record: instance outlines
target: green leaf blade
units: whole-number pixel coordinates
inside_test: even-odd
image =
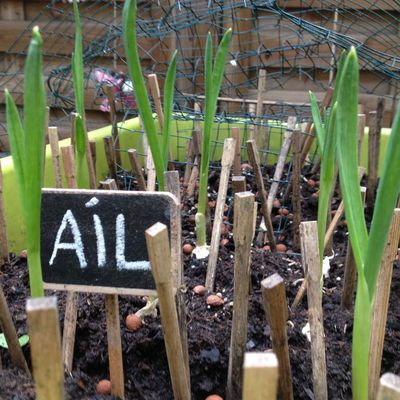
[[[136,1],[132,0],[127,0],[124,5],[123,12],[123,31],[124,45],[129,71],[135,89],[136,99],[144,128],[146,133],[153,158],[160,190],[164,190],[164,164],[163,157],[158,140],[156,127],[146,87],[143,76],[137,47],[136,26]]]
[[[322,155],[324,147],[326,134],[325,133],[325,129],[323,125],[319,107],[316,96],[313,92],[309,91],[309,95],[313,120],[317,136],[319,153]]]
[[[355,49],[353,47],[347,56],[339,84],[340,85],[337,98],[337,115],[336,128],[338,144],[337,147],[337,153],[342,194],[351,243],[358,272],[363,274],[363,269],[366,251],[367,247],[368,235],[364,217],[364,210],[360,190],[354,190],[359,188],[358,167],[358,139],[357,135],[358,125],[357,117],[358,109],[359,73],[358,61]]]

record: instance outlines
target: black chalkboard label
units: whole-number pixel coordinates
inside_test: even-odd
[[[154,192],[134,192],[91,190],[43,189],[42,194],[41,227],[41,256],[44,282],[46,288],[106,293],[155,294],[155,284],[152,276],[145,238],[145,230],[159,221],[168,226],[170,235],[175,225],[170,216],[175,216],[176,199],[170,193]]]

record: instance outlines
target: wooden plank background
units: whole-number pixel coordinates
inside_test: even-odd
[[[222,27],[232,26],[234,31],[231,54],[235,62],[227,64],[223,96],[250,98],[256,97],[258,67],[267,68],[267,100],[294,101],[299,98],[308,99],[304,95],[309,89],[320,92],[324,91],[328,85],[333,53],[337,58],[340,52],[327,43],[316,44],[312,35],[273,11],[254,10],[244,7],[236,7],[216,16],[204,17],[201,22],[162,37],[141,37],[140,42],[140,51],[145,73],[158,72],[162,78],[172,51],[178,47],[181,60],[178,70],[177,84],[178,94],[183,92],[203,94],[203,68],[201,58],[204,52],[206,33],[211,30],[215,46]],[[22,96],[24,53],[30,40],[30,30],[35,22],[42,28],[44,39],[45,76],[58,68],[68,66],[74,43],[74,26],[72,17],[66,18],[66,13],[71,11],[71,5],[61,5],[58,1],[55,7],[44,9],[52,1],[38,0],[0,0],[0,142],[5,142],[3,92],[5,86],[12,92],[18,104],[22,104]],[[277,5],[297,16],[315,24],[347,35],[376,50],[400,57],[400,14],[395,0],[344,0],[339,4],[349,12],[339,11],[335,29],[333,0],[278,0]],[[120,25],[122,0],[118,0],[117,12],[113,12],[113,2],[96,2],[89,0],[80,5],[83,13],[83,33],[86,47],[106,34],[112,34],[112,25]],[[385,126],[390,124],[394,104],[391,98],[397,97],[397,86],[391,78],[382,76],[371,63],[361,59],[361,91],[367,94],[361,98],[366,113],[375,108],[376,96],[387,96],[385,115]],[[181,5],[175,0],[154,0],[139,2],[139,17],[146,20],[163,18],[165,10],[172,5],[176,5],[166,22],[181,18]],[[89,64],[110,69],[123,74],[127,72],[122,43],[119,39],[110,43],[117,48],[116,54],[100,49],[97,56]],[[93,79],[89,79],[85,96],[86,107],[90,112],[92,128],[108,123],[108,116],[99,110],[101,99]],[[60,114],[60,107],[69,108],[68,103],[50,97],[53,118]],[[61,95],[72,97],[70,76],[66,75],[65,81],[59,80]],[[196,10],[207,10],[208,0],[197,0]],[[387,67],[398,73],[398,65],[394,63]],[[61,126],[61,137],[67,133]],[[305,43],[309,44],[305,49],[301,46]],[[86,69],[88,74],[94,71]]]

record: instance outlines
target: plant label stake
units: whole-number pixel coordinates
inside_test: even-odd
[[[215,209],[214,222],[211,241],[206,280],[205,286],[207,290],[212,291],[214,285],[217,262],[221,231],[221,225],[223,222],[223,216],[229,180],[230,170],[231,169],[235,153],[234,154],[235,146],[235,139],[230,138],[225,139],[223,153],[221,163],[222,168],[221,170],[217,201]]]
[[[325,349],[322,308],[321,273],[318,239],[317,222],[313,221],[300,223],[301,246],[301,250],[303,261],[307,275],[307,291],[311,340],[312,365],[314,396],[316,400],[328,400],[327,390]]]
[[[170,373],[175,400],[190,400],[190,384],[189,365],[185,365],[185,361],[182,346],[177,313],[175,305],[174,292],[170,274],[171,266],[171,260],[167,226],[161,223],[157,223],[146,230],[146,239],[148,252],[159,299],[161,317]]]
[[[31,353],[34,381],[35,379],[36,397],[37,400],[64,400],[64,371],[62,359],[58,309],[56,297],[45,297],[43,298],[34,298],[28,299],[26,308],[29,330]]]
[[[286,324],[288,317],[287,303],[284,282],[277,272],[261,282],[262,295],[264,308],[267,320],[270,327],[272,344],[273,349],[278,359],[279,365],[279,382],[280,392],[283,400],[293,400],[293,390],[292,377],[289,354],[289,350],[286,329]]]
[[[273,400],[277,399],[278,374],[278,360],[276,356],[273,352],[246,352],[244,358],[244,363],[243,367],[244,371],[243,386],[243,400],[263,400],[268,399]]]
[[[254,212],[254,195],[250,192],[235,193],[234,208],[234,230],[235,252],[234,275],[234,299],[229,361],[227,387],[227,400],[239,399],[242,392],[242,373],[243,359],[246,348],[247,336],[248,310],[249,287],[250,281],[250,250],[254,232],[253,228]]]

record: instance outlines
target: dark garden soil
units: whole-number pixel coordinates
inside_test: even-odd
[[[224,235],[229,241],[220,251],[215,290],[226,300],[223,306],[212,308],[206,305],[206,297],[194,294],[192,288],[199,284],[204,284],[206,272],[206,262],[200,262],[189,256],[184,256],[190,361],[192,393],[195,400],[203,400],[210,394],[215,393],[224,397],[228,365],[233,295],[233,276],[234,246],[231,229],[232,217],[232,203],[226,211],[226,224],[228,228]],[[124,356],[126,399],[167,400],[173,398],[160,318],[146,318],[144,327],[139,332],[130,332],[125,328],[124,321],[127,315],[143,307],[146,302],[144,298],[120,296],[120,302],[122,343]],[[325,280],[323,302],[329,393],[329,399],[351,399],[351,355],[352,313],[340,309],[340,300],[347,239],[344,222],[340,222],[334,237],[335,258],[331,261],[330,277]],[[81,294],[80,299],[73,371],[71,376],[66,377],[66,399],[94,399],[113,398],[96,394],[96,382],[108,377],[108,365],[106,327],[104,311],[104,296]],[[288,246],[288,252],[273,254],[261,246],[252,249],[251,285],[247,346],[249,351],[263,351],[271,347],[269,328],[266,322],[261,299],[260,282],[273,273],[279,273],[285,281],[288,304],[292,303],[303,278],[300,256],[292,251],[291,216],[278,218],[279,210],[274,209],[275,229],[282,228],[279,239]],[[290,312],[287,328],[293,377],[295,399],[313,399],[310,344],[301,331],[307,322],[307,304],[306,297],[294,313]],[[24,259],[15,256],[10,264],[3,266],[0,277],[19,335],[27,333],[25,306],[26,299],[29,295],[27,265]],[[400,360],[398,356],[400,347],[400,270],[397,263],[394,267],[391,298],[382,368],[382,372],[400,373]],[[34,386],[32,380],[19,371],[12,367],[7,351],[0,348],[0,354],[3,366],[0,370],[0,400],[34,399]],[[182,211],[184,243],[194,243],[195,237],[193,219],[196,210],[192,201],[186,201]],[[313,194],[318,190],[304,182],[303,189],[303,220],[316,219],[317,201]],[[216,199],[216,191],[218,187],[218,172],[212,172],[210,183],[210,200]],[[63,325],[65,294],[56,292],[59,300],[61,330]],[[29,345],[23,350],[29,361]],[[333,210],[340,203],[334,200]],[[248,182],[253,182],[250,175]]]

